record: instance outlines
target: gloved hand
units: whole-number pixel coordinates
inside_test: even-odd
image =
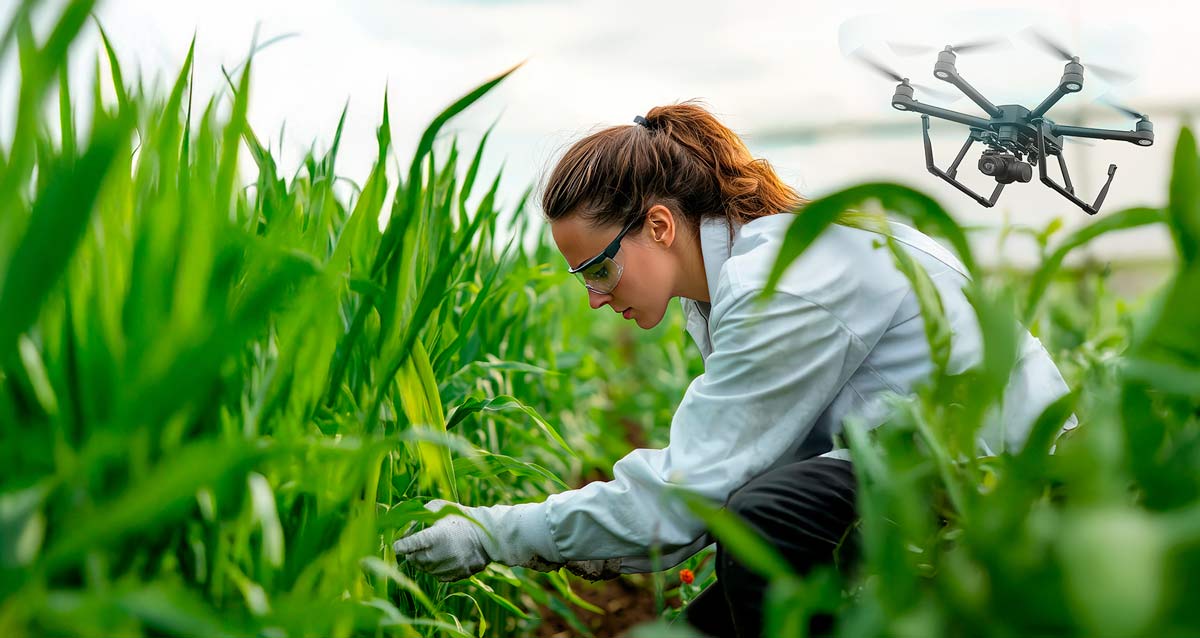
[[[503,544],[492,538],[479,526],[461,515],[453,514],[439,519],[430,527],[395,541],[393,548],[397,554],[404,554],[408,561],[444,582],[463,579],[481,571],[492,561],[544,571],[552,571],[563,567],[587,580],[611,579],[619,575],[621,559],[569,561],[559,562],[548,560],[514,543]],[[440,499],[435,499],[426,504],[425,508],[436,513],[446,506],[452,506],[485,526],[495,518],[490,508],[464,506]],[[536,504],[512,506],[495,506],[516,510]]]
[[[407,560],[423,571],[429,572],[443,582],[466,578],[484,569],[491,559],[484,548],[483,532],[476,524],[459,515],[450,515],[439,519],[431,527],[396,540],[393,546],[395,553],[406,555]],[[453,505],[465,511],[472,509],[436,498],[425,505],[426,509],[436,512],[449,505]]]

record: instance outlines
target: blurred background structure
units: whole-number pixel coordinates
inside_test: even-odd
[[[338,171],[354,180],[365,178],[375,153],[374,127],[379,123],[385,88],[389,91],[396,166],[406,166],[425,123],[470,88],[524,60],[523,66],[484,100],[450,123],[443,144],[456,132],[469,147],[495,122],[482,174],[504,168],[500,202],[515,202],[572,142],[602,126],[627,124],[654,106],[699,98],[804,195],[812,198],[865,179],[898,181],[932,193],[965,224],[994,225],[1004,221],[1040,228],[1059,215],[1068,229],[1090,220],[1084,212],[1037,181],[1008,185],[995,208],[984,208],[925,170],[919,116],[890,108],[894,85],[846,56],[860,47],[915,81],[953,90],[931,76],[937,49],[949,43],[1002,35],[1012,47],[959,55],[958,68],[964,77],[996,104],[1019,102],[1031,108],[1054,88],[1064,65],[1021,35],[1034,26],[1089,62],[1123,69],[1134,79],[1116,84],[1088,74],[1083,92],[1066,97],[1048,113],[1056,122],[1131,130],[1133,120],[1095,101],[1104,96],[1151,115],[1158,138],[1150,149],[1110,140],[1072,146],[1066,159],[1078,192],[1088,202],[1095,197],[1110,162],[1119,168],[1101,213],[1134,205],[1162,206],[1177,127],[1200,111],[1200,86],[1194,79],[1199,59],[1190,41],[1200,10],[1187,3],[1148,0],[1134,13],[1126,1],[1028,1],[1004,3],[918,0],[898,9],[895,2],[789,2],[510,0],[349,0],[323,3],[276,0],[214,0],[202,3],[150,0],[106,0],[96,12],[115,47],[147,77],[163,81],[180,66],[195,35],[197,95],[209,95],[224,84],[221,67],[232,68],[245,58],[255,35],[264,46],[255,56],[249,120],[283,160],[282,171],[290,175],[312,139],[328,145],[343,107],[349,106]],[[1164,228],[1158,226],[1101,238],[1070,261],[1119,261],[1127,272],[1167,259],[1171,243]],[[1013,237],[1000,249],[993,234],[983,231],[973,237],[982,262],[1026,266],[1037,260],[1034,242],[1023,236]],[[72,90],[85,96],[100,48],[97,30],[89,27],[72,52]],[[967,127],[934,119],[931,130],[938,165],[946,168],[966,136]],[[10,140],[17,68],[14,55],[0,73],[0,140]],[[960,180],[987,194],[995,183],[974,168],[982,146],[975,144],[961,166]],[[900,56],[888,42],[921,43],[935,48],[924,55]],[[965,97],[948,104],[931,97],[924,100],[978,116],[984,113]],[[0,19],[7,20],[18,2],[0,0]]]

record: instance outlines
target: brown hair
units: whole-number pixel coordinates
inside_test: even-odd
[[[551,171],[542,193],[542,210],[548,222],[578,214],[594,228],[622,225],[660,202],[686,219],[692,233],[698,232],[702,216],[723,215],[733,224],[792,210],[810,202],[782,181],[765,159],[755,159],[738,135],[719,122],[707,109],[689,102],[655,107],[644,116],[647,124],[614,125],[589,135],[572,145]]]

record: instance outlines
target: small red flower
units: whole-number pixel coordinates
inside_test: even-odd
[[[679,573],[680,580],[686,584],[691,584],[694,582],[695,576],[692,570],[688,569],[682,569]]]

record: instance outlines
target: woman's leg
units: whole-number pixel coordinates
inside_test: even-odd
[[[754,478],[730,495],[725,508],[735,513],[771,542],[801,575],[818,565],[833,563],[839,543],[847,539],[837,553],[839,561],[853,561],[858,551],[857,529],[848,534],[858,518],[855,509],[856,482],[850,461],[818,457],[782,466]],[[718,542],[717,555],[717,585],[724,585],[710,597],[723,595],[729,605],[721,612],[731,619],[736,632],[716,619],[715,604],[708,604],[687,617],[702,619],[705,624],[692,623],[699,629],[712,635],[757,638],[762,632],[763,598],[768,582],[739,563]],[[815,620],[813,629],[828,629],[828,617]],[[701,601],[699,596],[689,607]],[[712,627],[727,633],[713,632]]]

